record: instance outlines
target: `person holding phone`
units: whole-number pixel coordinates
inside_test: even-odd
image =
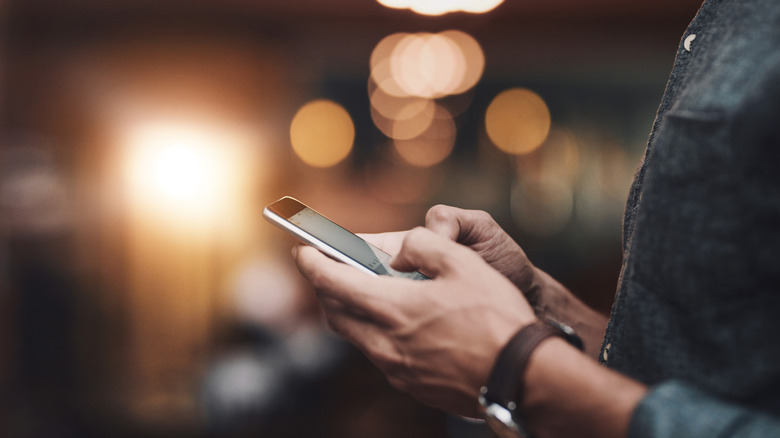
[[[706,0],[683,36],[673,70],[648,141],[647,151],[630,190],[624,220],[624,256],[618,291],[609,320],[588,308],[558,282],[532,264],[523,251],[487,213],[437,205],[428,211],[425,226],[404,232],[363,236],[366,240],[394,256],[389,263],[394,270],[424,272],[431,280],[421,281],[385,276],[370,276],[304,245],[292,249],[300,271],[313,283],[332,329],[362,349],[393,385],[429,404],[460,415],[485,419],[500,436],[573,437],[780,437],[780,269],[780,57],[780,5],[774,0]]]

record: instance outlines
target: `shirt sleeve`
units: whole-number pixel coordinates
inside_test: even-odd
[[[742,406],[721,401],[693,387],[677,381],[669,381],[652,388],[639,404],[633,413],[629,427],[628,438],[759,438],[774,436],[780,437],[780,419],[761,412],[754,411]]]

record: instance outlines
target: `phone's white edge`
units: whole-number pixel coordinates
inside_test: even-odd
[[[263,217],[280,228],[290,233],[305,243],[310,245],[324,253],[326,255],[336,260],[356,268],[363,272],[373,276],[379,275],[345,255],[319,239],[315,236],[298,227],[286,219],[266,207],[263,210]]]

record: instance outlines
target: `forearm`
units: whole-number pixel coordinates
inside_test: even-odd
[[[551,338],[542,343],[531,356],[523,380],[523,388],[520,413],[528,429],[538,438],[569,437],[573,436],[584,437],[615,438],[626,436],[632,413],[647,390],[645,386],[599,365],[579,352],[561,339]]]
[[[600,353],[601,345],[608,322],[607,317],[593,310],[574,295],[564,286],[542,270],[534,267],[534,284],[526,294],[536,313],[540,318],[548,317],[572,326],[583,341],[586,354],[592,358],[596,359]]]

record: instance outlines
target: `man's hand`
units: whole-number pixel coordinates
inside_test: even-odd
[[[479,254],[485,261],[508,278],[533,301],[534,295],[538,288],[535,268],[522,249],[496,222],[486,211],[468,210],[442,205],[436,205],[428,210],[425,220],[426,228],[457,242],[469,247]]]
[[[499,350],[518,329],[534,321],[534,313],[523,296],[506,277],[488,265],[477,252],[423,228],[418,228],[405,233],[374,236],[373,242],[389,250],[401,241],[400,251],[392,260],[393,268],[404,270],[419,269],[432,276],[433,280],[419,281],[388,277],[372,277],[330,259],[312,247],[298,246],[293,252],[300,270],[313,284],[321,301],[331,327],[360,348],[387,376],[392,385],[413,395],[427,404],[466,416],[478,416],[477,392],[486,381]]]
[[[468,210],[442,205],[436,205],[428,210],[425,219],[425,227],[433,232],[470,248],[478,254],[490,265],[512,281],[527,297],[536,293],[538,289],[536,269],[521,248],[495,221],[487,212],[476,210]],[[402,243],[408,231],[374,234],[361,234],[360,236],[386,252],[396,254],[400,252]],[[534,296],[530,297],[532,304]]]
[[[426,216],[426,227],[436,233],[471,248],[491,266],[512,281],[523,293],[539,317],[549,317],[573,326],[584,341],[586,351],[592,358],[598,356],[607,321],[606,317],[594,311],[583,303],[564,286],[544,272],[533,265],[523,250],[495,221],[489,214],[483,211],[467,210],[441,205],[430,208]],[[398,252],[400,239],[405,233],[387,233],[366,237],[391,254]]]

